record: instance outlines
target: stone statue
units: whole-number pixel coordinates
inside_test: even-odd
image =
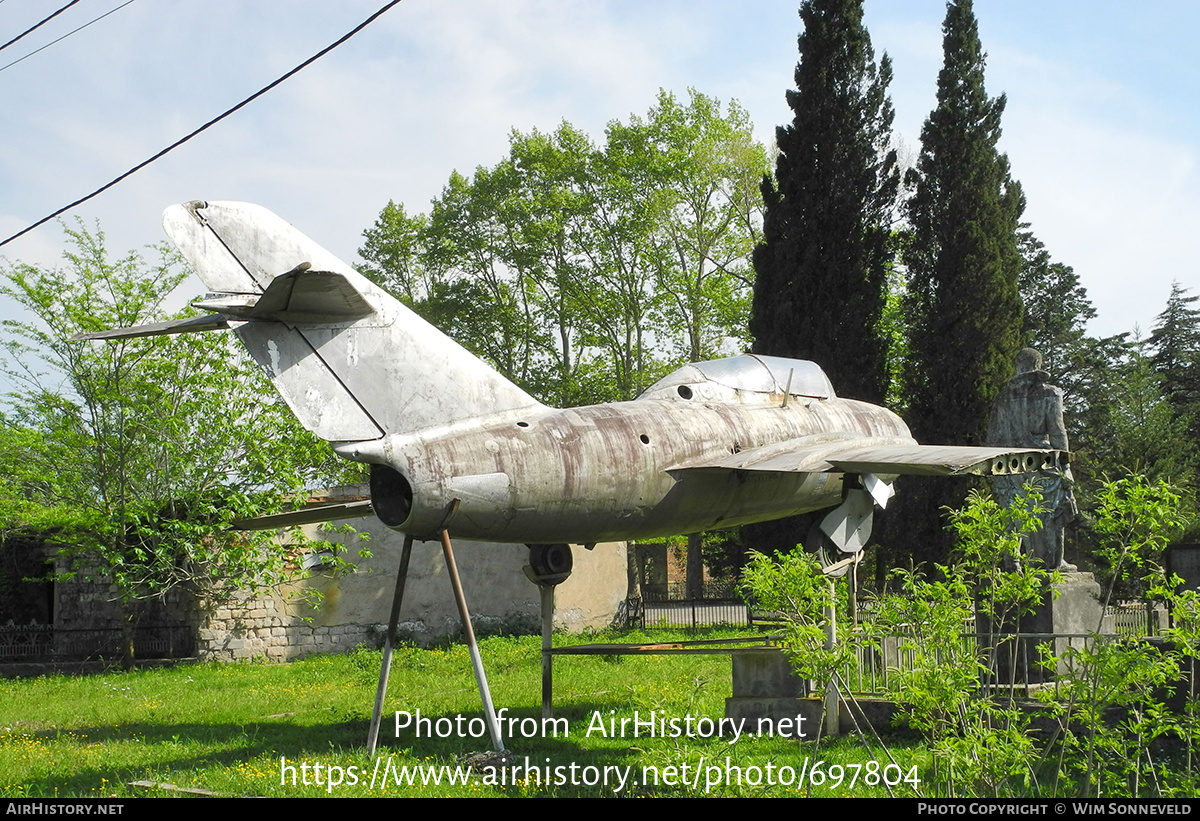
[[[988,433],[988,445],[1069,450],[1063,416],[1063,391],[1049,382],[1049,375],[1041,369],[1042,357],[1035,349],[1025,347],[1016,357],[1016,373],[1004,387],[994,403]],[[1068,467],[1064,475],[1043,475],[1035,479],[1040,485],[1045,511],[1041,516],[1042,528],[1023,539],[1024,552],[1043,564],[1048,569],[1068,573],[1076,572],[1077,568],[1064,561],[1065,526],[1075,518],[1078,512],[1071,486],[1073,481]],[[993,492],[1002,504],[1011,505],[1029,480],[1028,476],[998,476],[993,478]]]

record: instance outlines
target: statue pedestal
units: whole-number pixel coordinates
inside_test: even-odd
[[[1082,647],[1100,627],[1102,608],[1099,600],[1101,588],[1091,572],[1064,573],[1060,582],[1049,585],[1043,593],[1043,601],[1035,613],[1021,617],[1019,627],[1020,639],[1013,635],[1016,631],[1011,624],[1000,625],[995,633],[997,660],[997,685],[1042,683],[1069,671],[1069,665],[1060,657],[1070,646]],[[1056,656],[1060,659],[1053,671],[1038,663],[1042,658],[1038,646],[1051,641]],[[989,631],[987,619],[979,619],[980,634],[985,637]]]
[[[811,739],[818,730],[824,715],[824,706],[821,700],[810,697],[809,682],[800,679],[781,650],[773,648],[738,650],[732,654],[733,687],[731,697],[726,699],[725,717],[741,723],[747,734],[777,734]]]
[[[1062,575],[1062,581],[1051,586],[1044,596],[1043,604],[1037,613],[1027,619],[1032,628],[1027,632],[1055,633],[1054,652],[1060,659],[1055,672],[1060,675],[1067,672],[1068,666],[1060,657],[1070,646],[1081,647],[1101,628],[1102,605],[1100,601],[1101,587],[1091,572],[1078,572]]]

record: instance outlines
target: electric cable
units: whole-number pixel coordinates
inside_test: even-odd
[[[331,44],[261,89],[234,106],[99,188],[46,216],[0,242],[0,248],[38,227],[102,193],[206,130],[239,110],[296,74],[348,40],[400,2],[402,0],[391,0],[353,29]]]
[[[74,5],[80,0],[71,0],[67,4],[56,11],[36,24],[7,42],[0,46],[0,51],[15,43],[20,40]]]
[[[52,41],[5,65],[0,67],[1,72],[50,47],[102,19],[131,4],[135,0],[128,0],[120,5],[63,35]],[[5,0],[0,0],[1,4]]]

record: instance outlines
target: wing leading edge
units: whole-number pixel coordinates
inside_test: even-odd
[[[1044,472],[1064,472],[1068,466],[1070,454],[1066,451],[1019,448],[921,445],[899,438],[877,439],[858,438],[814,442],[810,436],[747,450],[704,463],[692,462],[679,465],[672,470],[740,470],[788,473],[837,471],[856,474],[945,476],[966,475],[995,476]]]

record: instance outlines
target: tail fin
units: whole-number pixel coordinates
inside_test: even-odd
[[[537,401],[420,317],[270,211],[255,205],[229,202],[193,202],[168,208],[163,217],[166,232],[208,288],[215,292],[197,306],[215,312],[208,323],[156,331],[166,333],[222,327],[222,319],[233,328],[305,427],[327,441],[340,442],[369,440],[504,411],[541,407]]]

